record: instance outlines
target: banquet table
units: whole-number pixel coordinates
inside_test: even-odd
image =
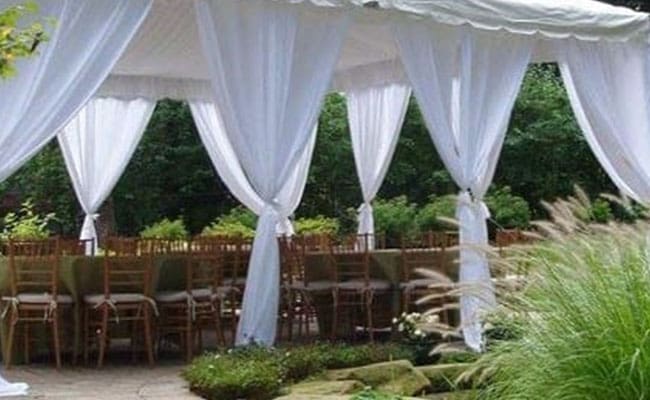
[[[399,315],[402,305],[399,285],[402,281],[402,254],[400,249],[380,249],[370,251],[370,277],[390,281],[391,289],[388,293],[375,295],[373,316],[375,328],[391,328],[392,318]],[[305,281],[310,282],[331,279],[330,272],[330,252],[310,252],[305,255]],[[331,332],[332,310],[332,296],[328,293],[310,293],[312,303],[316,310],[319,332],[323,337],[328,338]],[[439,249],[438,264],[432,265],[432,269],[443,274],[456,282],[458,275],[458,250],[454,248],[445,250]],[[337,333],[338,337],[349,337],[352,332],[350,332],[350,324],[341,323]]]
[[[91,294],[103,293],[103,274],[104,256],[62,256],[59,271],[59,292],[71,295],[75,301],[73,326],[74,334],[72,344],[73,348],[79,355],[82,349],[81,333],[81,310],[80,306],[84,295]],[[167,255],[154,255],[152,275],[152,286],[154,292],[169,290],[183,290],[185,286],[184,257],[180,255]],[[10,294],[10,283],[8,261],[6,257],[0,257],[0,294],[5,296]],[[4,345],[7,341],[8,329],[8,318],[6,318],[0,326],[0,338],[2,342],[2,355],[4,360],[6,350]],[[23,359],[20,346],[15,346],[13,359],[17,362],[22,362]],[[16,332],[16,337],[20,337],[20,332]],[[64,321],[64,326],[69,321]]]

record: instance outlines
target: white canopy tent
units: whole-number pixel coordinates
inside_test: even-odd
[[[307,167],[319,105],[327,89],[359,94],[369,88],[384,88],[396,84],[413,87],[437,150],[461,190],[458,215],[461,225],[461,283],[481,288],[465,295],[462,302],[463,329],[467,345],[479,351],[482,347],[480,312],[494,303],[487,260],[479,248],[488,244],[485,221],[489,214],[481,200],[492,179],[512,106],[527,64],[532,61],[559,61],[578,119],[600,161],[623,191],[642,201],[650,200],[650,68],[648,58],[650,18],[645,14],[588,0],[245,0],[87,0],[89,17],[76,19],[69,0],[37,0],[46,16],[53,10],[60,23],[53,29],[68,34],[63,43],[56,36],[43,46],[39,57],[20,62],[18,79],[0,85],[0,177],[12,173],[71,120],[92,95],[120,99],[183,99],[206,105],[202,134],[206,146],[225,146],[228,157],[217,156],[222,149],[209,149],[213,160],[234,160],[237,172],[227,172],[250,197],[254,197],[259,219],[237,343],[255,340],[269,345],[274,342],[278,294],[278,250],[274,237],[275,227],[299,201],[305,181],[288,184]],[[51,91],[75,99],[69,107],[37,108]],[[76,76],[94,80],[80,85],[71,80],[50,84],[77,62]],[[116,50],[102,52],[87,39],[104,35],[102,46]],[[133,8],[119,15],[115,7],[101,7],[108,3]],[[93,56],[79,60],[65,55],[92,52]],[[110,28],[123,24],[122,35],[111,34]],[[0,10],[17,0],[0,0]],[[224,130],[210,135],[209,129]],[[38,85],[28,83],[36,76]]]

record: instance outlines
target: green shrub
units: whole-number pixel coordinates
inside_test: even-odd
[[[51,213],[44,215],[40,215],[34,210],[34,206],[30,199],[21,204],[21,207],[17,213],[12,212],[7,214],[3,219],[4,228],[2,234],[2,239],[31,240],[38,240],[47,238],[52,234],[47,225],[55,218],[55,214]]]
[[[483,394],[486,399],[537,399],[542,397],[549,400],[588,399],[597,400],[646,398],[650,390],[650,262],[647,236],[650,226],[646,221],[633,225],[613,225],[606,228],[586,225],[566,211],[571,209],[566,202],[557,207],[556,225],[543,227],[553,238],[521,251],[511,262],[513,268],[532,268],[526,290],[515,294],[493,318],[507,319],[504,323],[515,335],[491,346],[490,351],[479,360],[476,372],[483,370],[489,379]]]
[[[418,212],[416,218],[417,226],[420,232],[435,231],[442,231],[450,229],[452,226],[439,218],[455,219],[457,200],[455,195],[446,195],[444,196],[431,196],[428,203],[423,206]]]
[[[339,223],[337,219],[333,218],[328,218],[320,215],[313,218],[300,218],[295,221],[294,226],[296,233],[301,234],[325,234],[336,235],[339,230]]]
[[[416,219],[417,211],[416,206],[408,201],[407,196],[401,196],[387,200],[376,200],[373,205],[375,226],[375,232],[386,235],[387,244],[398,244],[403,236],[413,236],[417,231]]]
[[[140,237],[146,239],[161,239],[178,240],[185,239],[189,236],[182,217],[172,221],[165,217],[164,219],[151,225],[146,227],[144,230],[140,232]]]
[[[257,220],[257,216],[251,211],[241,206],[239,206],[232,209],[226,214],[219,217],[212,223],[203,229],[202,235],[207,236],[226,236],[241,237],[246,239],[250,239],[254,237]]]
[[[273,357],[267,359],[259,356],[249,356],[207,355],[194,360],[184,374],[185,379],[189,382],[191,390],[210,400],[237,400],[241,399],[260,400],[272,399],[278,395],[282,385],[282,369]]]
[[[360,392],[353,396],[350,400],[400,400],[404,398],[393,394],[384,393],[376,391],[370,389],[366,389]]]
[[[606,223],[613,219],[613,213],[609,202],[603,199],[596,199],[592,204],[590,210],[590,217],[591,221],[599,223]]]
[[[486,196],[485,201],[489,208],[493,219],[499,227],[508,229],[519,228],[523,229],[529,226],[531,218],[531,212],[529,204],[521,197],[512,194],[510,187],[505,187],[494,189]]]

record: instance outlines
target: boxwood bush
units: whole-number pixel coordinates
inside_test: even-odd
[[[239,237],[247,239],[254,238],[257,220],[257,216],[251,211],[241,206],[239,206],[232,209],[227,213],[219,217],[212,223],[204,228],[201,234],[205,236],[222,236]]]

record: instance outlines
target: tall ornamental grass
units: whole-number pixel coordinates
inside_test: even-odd
[[[549,238],[536,245],[512,253],[508,267],[527,274],[527,286],[521,291],[505,299],[505,303],[492,320],[516,333],[507,341],[489,343],[489,350],[470,372],[483,377],[482,399],[615,400],[650,399],[650,224],[645,221],[628,224],[591,225],[578,217],[590,203],[579,192],[577,197],[549,206],[554,222],[539,225]]]

